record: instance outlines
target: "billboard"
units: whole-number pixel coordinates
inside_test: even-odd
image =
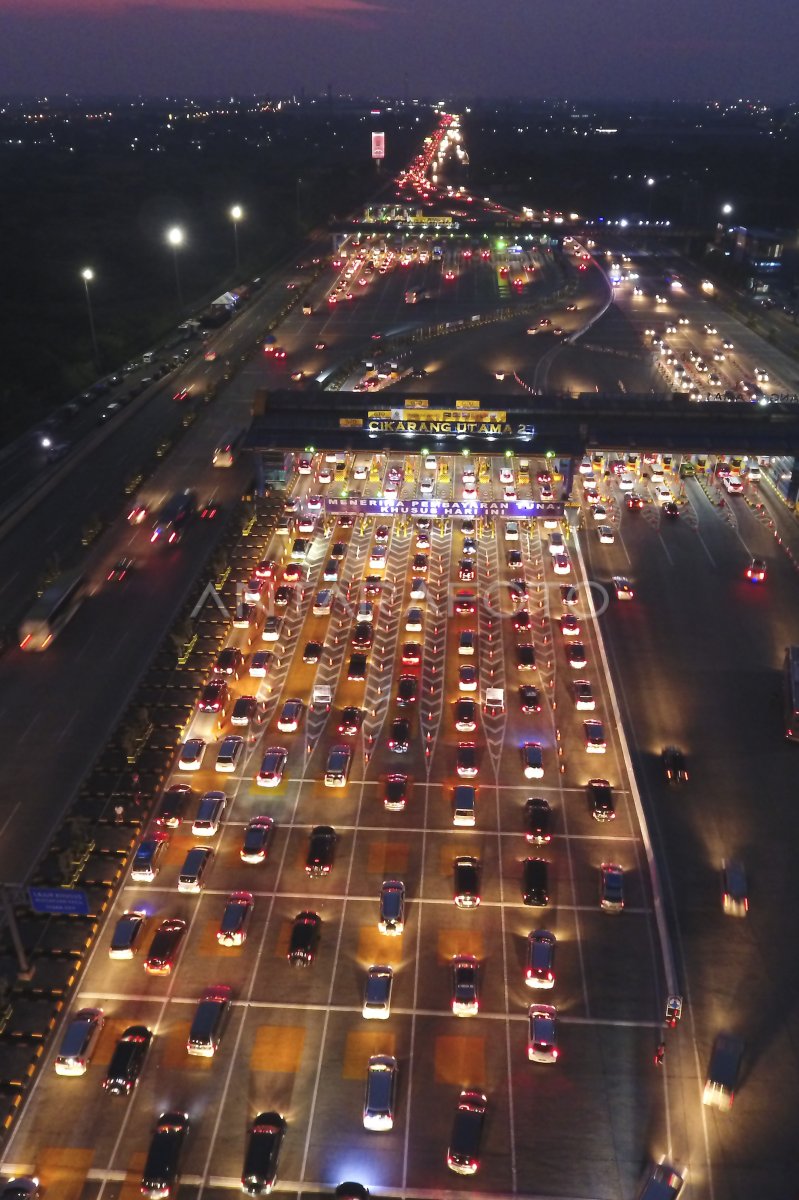
[[[371,144],[372,148],[371,155],[373,159],[383,159],[385,156],[385,132],[372,132],[371,137]]]
[[[347,497],[325,497],[324,508],[326,513],[336,515],[345,513],[368,516],[427,516],[443,518],[460,517],[464,516],[514,520],[548,518],[563,519],[565,505],[561,502],[513,501],[487,501],[461,502],[438,499],[422,499],[400,500],[393,497],[373,497],[351,496]]]

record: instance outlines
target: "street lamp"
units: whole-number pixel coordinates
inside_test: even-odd
[[[721,208],[721,211],[723,215],[727,216],[731,215],[734,210],[733,205],[729,203],[724,203]]]
[[[180,315],[184,310],[179,268],[178,251],[183,244],[185,239],[183,229],[177,226],[173,226],[167,232],[166,239],[173,251],[176,284]]]
[[[100,368],[100,361],[93,316],[89,284],[94,278],[94,273],[92,269],[87,267],[80,271],[84,284],[92,343],[94,364],[98,372]]]
[[[240,260],[239,255],[238,223],[242,218],[244,214],[241,206],[237,204],[230,209],[230,217],[233,223],[234,233],[235,257],[235,263],[236,269],[238,272]]]

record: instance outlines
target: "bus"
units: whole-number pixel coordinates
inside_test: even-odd
[[[64,574],[49,586],[33,606],[19,627],[20,648],[26,651],[44,651],[63,627],[76,612],[85,595],[86,583],[83,573],[75,571]]]
[[[791,646],[786,649],[783,670],[785,730],[785,735],[789,740],[799,741],[799,646]]]
[[[212,459],[212,466],[220,468],[228,468],[233,466],[244,438],[245,431],[241,429],[226,431],[215,448]]]

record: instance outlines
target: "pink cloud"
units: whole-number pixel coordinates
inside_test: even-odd
[[[95,0],[0,0],[0,12],[22,16],[75,15],[112,16],[122,14],[188,10],[194,12],[271,14],[313,19],[345,17],[353,15],[387,12],[385,5],[367,0],[149,0]]]

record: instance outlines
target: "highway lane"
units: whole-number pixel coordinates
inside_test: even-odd
[[[235,692],[258,686],[271,714],[263,738],[233,778],[205,769],[191,779],[196,791],[222,784],[231,798],[207,884],[197,898],[176,893],[176,874],[192,839],[187,823],[174,833],[163,868],[153,885],[125,884],[73,1004],[101,1003],[109,1019],[96,1057],[84,1080],[62,1081],[47,1068],[5,1154],[6,1165],[35,1161],[61,1195],[116,1196],[133,1189],[154,1115],[168,1105],[186,1106],[195,1122],[186,1161],[187,1195],[226,1195],[236,1188],[246,1122],[257,1109],[278,1106],[289,1121],[280,1172],[283,1190],[306,1196],[353,1173],[389,1194],[454,1196],[459,1188],[445,1167],[444,1153],[457,1087],[477,1083],[489,1091],[491,1107],[484,1161],[469,1194],[630,1195],[643,1159],[666,1140],[662,1093],[650,1066],[663,988],[645,860],[592,630],[585,626],[586,668],[610,742],[605,756],[586,755],[560,623],[562,576],[555,575],[546,533],[525,527],[517,543],[495,529],[476,530],[476,574],[489,603],[472,615],[452,612],[451,596],[470,584],[459,577],[465,534],[433,525],[429,550],[418,550],[419,531],[403,519],[386,519],[386,591],[375,601],[374,640],[365,682],[347,679],[353,611],[344,607],[317,618],[309,610],[334,539],[348,546],[340,571],[342,588],[366,574],[379,519],[316,534],[307,565],[307,595],[284,619],[275,672],[261,682],[244,676]],[[155,923],[169,914],[190,922],[187,943],[171,978],[148,978],[140,962],[110,962],[106,954],[114,915],[141,906]],[[110,1112],[98,1084],[121,1027],[142,1020],[157,1032],[137,1094]],[[365,1059],[377,1052],[393,1052],[401,1064],[396,1129],[379,1137],[359,1130]],[[184,1044],[195,998],[209,981],[229,983],[236,998],[230,1026],[213,1062],[188,1058]],[[488,686],[505,684],[505,713],[479,717],[474,735],[455,731],[452,708],[459,695],[460,633],[478,631],[479,702]],[[347,788],[339,793],[320,784],[341,709],[353,702],[366,709]],[[534,999],[559,1006],[561,1061],[552,1068],[525,1060],[525,1011]],[[477,819],[475,829],[453,828],[451,802],[458,743],[471,737],[479,747]],[[463,1023],[449,1014],[449,961],[455,953],[473,953],[481,963],[481,1015]],[[525,936],[539,926],[558,935],[555,989],[535,992],[523,985]],[[252,889],[256,905],[247,943],[240,951],[217,948],[214,934],[229,890]],[[291,919],[308,906],[324,918],[318,961],[305,972],[293,972],[284,961]],[[375,961],[395,967],[392,1015],[385,1025],[360,1017],[364,970]],[[280,733],[273,724],[285,696],[304,698],[321,678],[335,691],[332,712],[320,717],[308,712],[296,733]],[[402,877],[409,897],[405,932],[398,939],[380,935],[375,924],[380,881]],[[395,698],[400,673],[415,674],[422,690],[411,714],[411,749],[393,754],[386,736],[398,709]],[[244,866],[237,856],[244,825],[254,814],[273,814],[278,825],[266,866]],[[541,911],[520,904],[520,861],[530,853],[550,860],[552,903]],[[335,824],[339,839],[332,873],[309,881],[303,868],[309,830],[320,822]],[[460,911],[452,903],[452,861],[464,852],[480,857],[482,905]],[[606,858],[623,863],[627,878],[627,910],[619,917],[599,911],[597,866]],[[532,847],[522,837],[522,805],[530,794],[548,798],[554,809],[554,837],[550,846]],[[587,778],[606,775],[615,786],[617,818],[610,827],[591,821],[584,792]],[[520,548],[533,634],[514,631],[509,551]],[[289,748],[285,779],[274,791],[257,788],[252,780],[264,745]],[[422,635],[406,630],[415,553],[429,554]],[[396,454],[363,487],[375,494],[393,464],[401,474],[400,494],[414,495],[422,464]],[[380,800],[385,774],[407,771],[413,786],[405,812],[387,812]],[[447,456],[438,462],[437,489],[443,499],[460,495],[463,461]],[[544,778],[523,780],[520,747],[530,737],[543,744]],[[498,494],[505,459],[476,464],[482,499]],[[515,668],[515,643],[531,636],[538,654],[538,668],[527,677]],[[522,714],[516,692],[522,678],[541,686],[542,712]],[[325,644],[319,669],[301,661],[305,641],[316,636]],[[317,457],[314,477],[299,477],[299,494],[337,490],[343,484],[319,485]],[[401,664],[402,644],[414,637],[424,647],[419,665]],[[288,543],[278,537],[264,552],[287,563]],[[64,1087],[82,1103],[64,1114]]]
[[[610,606],[602,622],[638,775],[668,888],[687,1009],[681,1028],[669,1038],[670,1107],[686,1106],[692,1195],[735,1196],[743,1183],[765,1198],[781,1196],[796,1160],[792,1124],[786,1108],[776,1099],[797,1093],[796,1027],[789,998],[795,986],[796,888],[792,857],[797,829],[792,791],[796,751],[782,736],[779,673],[784,646],[796,640],[797,574],[770,534],[737,497],[721,510],[710,505],[696,483],[687,481],[688,512],[676,520],[641,520],[644,514],[623,512],[616,546],[602,548],[586,537],[586,552],[591,571],[604,582],[610,570],[624,568],[636,586],[635,603]],[[703,1080],[713,1036],[725,1028],[742,1034],[748,1047],[740,1091],[730,1114],[696,1110],[696,1076]],[[722,914],[720,868],[725,857],[741,857],[749,873],[751,906],[748,918],[741,922]],[[671,790],[664,781],[658,757],[663,744],[682,745],[689,757],[691,777],[685,789]],[[753,588],[742,576],[750,555],[764,556],[770,569],[766,586]],[[711,1149],[712,1173],[694,1169],[706,1136]]]

